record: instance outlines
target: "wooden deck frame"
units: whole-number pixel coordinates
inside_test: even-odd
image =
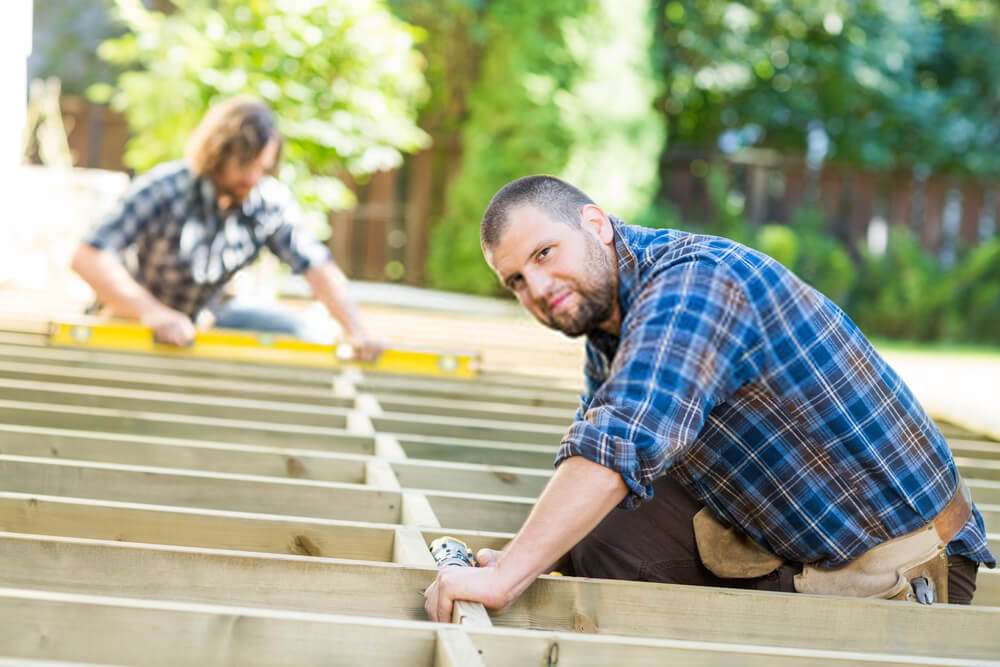
[[[16,563],[0,581],[42,589],[22,596],[35,602],[64,586],[106,594],[123,584],[128,595],[145,596],[151,584],[144,572],[165,575],[152,583],[154,598],[221,596],[234,584],[238,603],[300,606],[304,611],[263,610],[264,614],[313,614],[310,604],[325,610],[351,587],[374,581],[375,596],[397,612],[404,607],[414,620],[364,619],[355,614],[338,620],[383,649],[390,631],[360,628],[413,626],[426,664],[493,664],[519,650],[519,664],[575,655],[579,661],[601,655],[639,664],[637,654],[661,662],[668,647],[694,657],[690,642],[655,638],[657,634],[696,633],[718,643],[732,638],[714,635],[726,624],[766,646],[706,644],[696,661],[786,659],[793,664],[853,661],[913,663],[911,654],[981,658],[1000,654],[981,612],[1000,618],[1000,609],[920,608],[881,602],[705,589],[619,582],[543,577],[517,604],[497,617],[498,623],[600,633],[586,636],[493,628],[482,606],[462,605],[456,615],[487,629],[445,627],[423,622],[422,597],[408,589],[435,576],[426,543],[438,535],[456,532],[472,546],[500,547],[519,526],[549,474],[552,455],[576,402],[573,392],[501,375],[475,382],[341,374],[174,359],[160,367],[150,355],[109,354],[55,357],[30,336],[10,339],[0,333],[0,420],[13,413],[29,424],[0,427],[22,450],[14,454],[0,448],[0,478],[16,479],[14,492],[0,493],[0,528],[16,532],[0,536],[0,560]],[[983,501],[996,491],[991,443],[962,442],[961,464],[992,531],[997,530],[1000,506]],[[96,458],[92,461],[54,461],[28,433]],[[62,494],[78,492],[193,504],[189,507],[69,498]],[[783,620],[813,633],[807,645],[783,646],[775,635]],[[844,634],[863,638],[878,655],[838,653]],[[930,648],[935,630],[953,637],[975,634],[972,644]],[[983,573],[977,603],[1000,597],[993,572]],[[325,519],[297,516],[325,503],[338,508]],[[46,429],[38,416],[63,416],[69,429]],[[126,607],[189,604],[136,599],[120,602]],[[449,525],[492,526],[497,532],[452,531]],[[310,580],[332,585],[323,599],[305,585]],[[202,508],[223,498],[244,511]],[[199,470],[184,469],[170,456],[182,452]],[[70,614],[85,603],[78,598],[58,602]],[[685,611],[682,618],[664,616],[666,601]],[[192,541],[188,547],[155,544],[161,538]],[[342,479],[305,479],[308,462],[318,474]],[[418,567],[359,562],[370,557]],[[513,403],[519,424],[502,422]],[[105,443],[92,428],[113,426]],[[103,539],[73,539],[63,534],[74,531]],[[137,426],[161,437],[134,437]],[[132,462],[115,461],[131,445]],[[199,431],[211,432],[216,442],[202,442]],[[771,626],[752,638],[758,622]],[[489,400],[467,401],[470,391]],[[434,488],[444,476],[451,487]],[[262,507],[276,514],[245,512]],[[181,526],[194,535],[173,535]],[[350,553],[347,561],[325,557]],[[900,633],[910,643],[897,647]],[[664,595],[659,605],[646,598]]]

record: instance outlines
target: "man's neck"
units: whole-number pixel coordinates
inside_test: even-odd
[[[611,291],[613,302],[610,316],[598,326],[598,329],[615,337],[620,337],[621,317],[620,301],[618,292],[619,286],[619,273],[618,260],[616,248],[613,242],[609,248],[609,259],[610,263],[613,268],[612,272],[613,282]]]

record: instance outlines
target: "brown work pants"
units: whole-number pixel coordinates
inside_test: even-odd
[[[572,550],[560,565],[565,574],[588,577],[707,586],[718,586],[767,591],[794,592],[793,576],[802,570],[800,564],[787,563],[768,575],[750,579],[725,579],[717,577],[705,568],[699,557],[694,537],[692,519],[702,507],[670,476],[664,476],[654,484],[655,498],[632,511],[615,509],[585,538]],[[970,605],[975,589],[977,563],[958,555],[949,559],[949,603]]]

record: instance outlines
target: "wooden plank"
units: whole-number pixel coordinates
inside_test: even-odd
[[[573,410],[561,408],[530,407],[502,401],[475,401],[452,398],[446,399],[388,393],[374,393],[384,411],[391,412],[429,414],[470,419],[514,419],[525,424],[544,424],[568,427],[572,420],[574,414]]]
[[[1000,505],[977,502],[976,505],[983,517],[987,533],[1000,533]]]
[[[520,529],[534,505],[534,499],[505,496],[490,496],[483,494],[462,494],[440,491],[426,494],[433,512],[441,526],[508,532],[516,532]]]
[[[438,436],[397,435],[398,440],[410,459],[424,459],[437,461],[460,462],[492,465],[547,469],[551,470],[557,448],[553,446],[498,442],[476,442]]]
[[[978,504],[989,504],[996,505],[1000,504],[1000,481],[990,480],[966,479],[966,483],[970,489],[974,500]]]
[[[435,667],[485,667],[485,663],[475,645],[467,633],[457,627],[438,629],[436,635]]]
[[[996,607],[1000,607],[1000,571],[982,566],[978,570],[976,582],[976,588],[973,600],[973,604],[979,606]],[[994,550],[997,546],[993,546]]]
[[[366,467],[372,460],[363,455],[312,450],[223,443],[118,433],[110,433],[0,424],[0,454],[42,457],[187,469],[206,471],[355,483],[364,483]]]
[[[0,530],[48,535],[260,552],[334,557],[339,558],[384,561],[391,561],[396,525],[208,509],[0,492]],[[514,534],[448,529],[447,533],[462,539],[474,550],[482,548],[503,549]],[[445,534],[444,530],[427,530],[425,536],[429,542]]]
[[[0,644],[8,654],[36,658],[172,667],[178,664],[284,665],[295,664],[353,665],[362,664],[434,665],[438,631],[456,629],[422,622],[358,618],[340,615],[285,611],[231,605],[214,605],[12,589],[0,589]],[[740,644],[715,644],[698,641],[640,639],[537,632],[511,629],[470,629],[466,631],[487,664],[499,666],[550,665],[600,666],[619,663],[639,667],[651,667],[666,664],[703,665],[741,664],[756,667],[775,665],[995,665],[990,662],[920,656],[778,648]]]
[[[301,389],[315,388],[325,392],[339,373],[335,371],[250,363],[246,361],[233,362],[185,359],[164,355],[129,352],[58,348],[37,345],[5,344],[0,338],[0,362],[57,364],[66,367],[175,375],[187,378],[212,378],[230,381],[238,378],[264,384],[276,383]],[[516,375],[482,373],[475,380],[420,377],[414,376],[365,374],[358,388],[371,394],[386,390],[397,392],[417,392],[427,396],[464,399],[474,395],[478,400],[499,398],[504,401],[532,406],[564,408],[573,411],[578,405],[579,390],[553,388],[552,380]]]
[[[372,423],[377,431],[395,435],[418,434],[485,440],[501,440],[507,442],[535,444],[558,444],[565,433],[566,428],[541,424],[525,424],[492,420],[466,419],[402,413],[387,413],[381,416],[372,416]]]
[[[352,405],[352,399],[337,396],[333,393],[320,387],[299,387],[275,382],[257,383],[243,381],[196,377],[174,374],[110,370],[53,364],[6,362],[0,361],[0,377],[31,381],[76,384],[155,391],[181,391],[187,395],[195,394],[266,401],[301,403],[346,408]]]
[[[364,481],[366,485],[398,491],[401,489],[400,483],[391,466],[384,460],[373,459],[366,462],[365,467],[365,479]]]
[[[441,525],[425,494],[406,491],[402,495],[402,508],[401,523],[409,526],[437,528]]]
[[[394,529],[394,537],[392,562],[407,565],[429,567],[436,567],[435,562],[430,552],[428,544],[417,528],[410,526],[401,526]]]
[[[305,404],[286,403],[197,395],[61,383],[35,382],[0,378],[0,399],[56,404],[62,406],[109,408],[126,411],[151,412],[249,421],[316,426],[330,428],[342,428],[346,426],[347,409]]]
[[[929,608],[889,601],[711,589],[674,585],[541,577],[516,604],[493,618],[499,625],[569,631],[584,618],[597,634],[666,638],[697,638],[701,641],[753,643],[836,651],[849,637],[853,650],[984,659],[1000,656],[1000,636],[995,631],[1000,614],[997,608],[938,605]],[[424,615],[421,592],[436,575],[433,569],[292,556],[270,556],[80,540],[53,539],[6,534],[0,535],[0,585],[86,594],[102,594],[216,604],[223,603],[420,621]],[[963,641],[941,641],[945,637],[961,637]]]
[[[314,449],[371,455],[374,444],[371,437],[339,429],[291,424],[279,424],[151,412],[138,412],[105,408],[92,408],[20,401],[0,400],[0,423],[119,433],[141,433],[145,435],[193,439],[210,437],[210,441],[270,446]]]
[[[967,479],[992,480],[1000,480],[1000,460],[977,459],[973,459],[965,457],[956,457],[955,461],[959,468],[963,477]]]
[[[400,516],[400,494],[396,491],[368,488],[362,485],[168,469],[162,468],[11,456],[0,456],[0,479],[4,479],[4,490],[13,492],[216,509],[387,523],[397,523]]]
[[[405,461],[394,461],[391,465],[401,485],[407,488],[440,490],[469,493],[479,493],[495,495],[507,495],[523,497],[537,497],[551,476],[551,472],[519,467],[470,464],[409,459]]]

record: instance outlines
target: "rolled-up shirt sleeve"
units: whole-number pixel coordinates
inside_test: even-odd
[[[653,496],[653,483],[695,440],[712,408],[725,399],[752,376],[751,357],[760,340],[758,323],[740,286],[730,279],[724,268],[709,260],[696,260],[664,268],[649,278],[621,324],[622,337],[607,375],[566,433],[556,457],[556,466],[569,457],[581,456],[621,473],[629,491],[621,506],[630,509]]]
[[[273,230],[265,241],[268,249],[289,266],[294,273],[298,274],[331,260],[331,254],[328,248],[317,240],[304,226],[300,209],[289,191],[283,189],[281,196],[276,198],[268,214],[277,222],[273,225]]]

